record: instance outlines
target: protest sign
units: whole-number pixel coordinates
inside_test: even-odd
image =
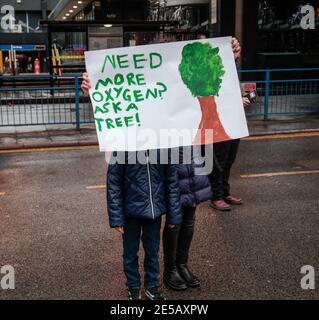
[[[169,148],[197,144],[206,144],[244,137],[248,135],[248,131],[243,107],[239,82],[231,46],[231,37],[217,38],[120,48],[86,52],[85,57],[87,71],[89,75],[91,86],[90,94],[99,143],[101,151],[134,151],[150,149]]]

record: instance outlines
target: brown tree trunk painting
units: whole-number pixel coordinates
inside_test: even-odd
[[[214,95],[212,96],[199,96],[198,98],[200,105],[202,113],[202,117],[199,126],[197,134],[194,141],[194,144],[198,145],[205,144],[209,144],[229,140],[231,139],[226,132],[220,120]]]

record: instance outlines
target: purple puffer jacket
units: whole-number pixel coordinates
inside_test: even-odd
[[[209,178],[205,175],[195,175],[194,171],[195,167],[200,167],[200,165],[196,165],[193,161],[193,157],[191,157],[192,161],[192,164],[178,164],[178,175],[180,188],[181,200],[181,207],[194,207],[198,204],[205,201],[212,199],[213,194],[211,188]],[[183,152],[181,147],[179,151],[180,163],[182,163],[183,157]]]

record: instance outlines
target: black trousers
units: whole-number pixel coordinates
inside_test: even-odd
[[[169,228],[167,224],[165,225],[163,233],[163,240],[164,262],[165,268],[171,269],[175,267],[179,264],[187,264],[188,260],[191,243],[193,238],[195,222],[195,215],[196,207],[182,207],[183,221],[181,225],[175,226],[175,228]]]
[[[213,171],[209,176],[213,193],[213,200],[218,200],[223,199],[230,194],[230,186],[229,181],[231,168],[236,158],[239,146],[240,139],[236,139],[228,141],[216,143],[213,146],[214,158]]]

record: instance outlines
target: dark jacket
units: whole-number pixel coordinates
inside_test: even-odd
[[[147,164],[138,164],[109,164],[107,175],[107,201],[110,227],[116,227],[125,226],[126,217],[132,217],[142,219],[155,219],[167,213],[166,223],[177,225],[182,222],[178,176],[176,165],[172,165],[150,164],[147,156]]]
[[[194,207],[198,204],[205,201],[212,199],[213,196],[210,183],[208,177],[205,175],[195,175],[195,167],[201,167],[202,165],[195,164],[193,155],[192,148],[188,147],[183,147],[188,149],[186,149],[186,154],[192,153],[189,157],[191,164],[178,164],[178,174],[180,186],[181,200],[181,207]],[[180,163],[183,163],[183,148],[180,148],[179,153],[180,159]]]

